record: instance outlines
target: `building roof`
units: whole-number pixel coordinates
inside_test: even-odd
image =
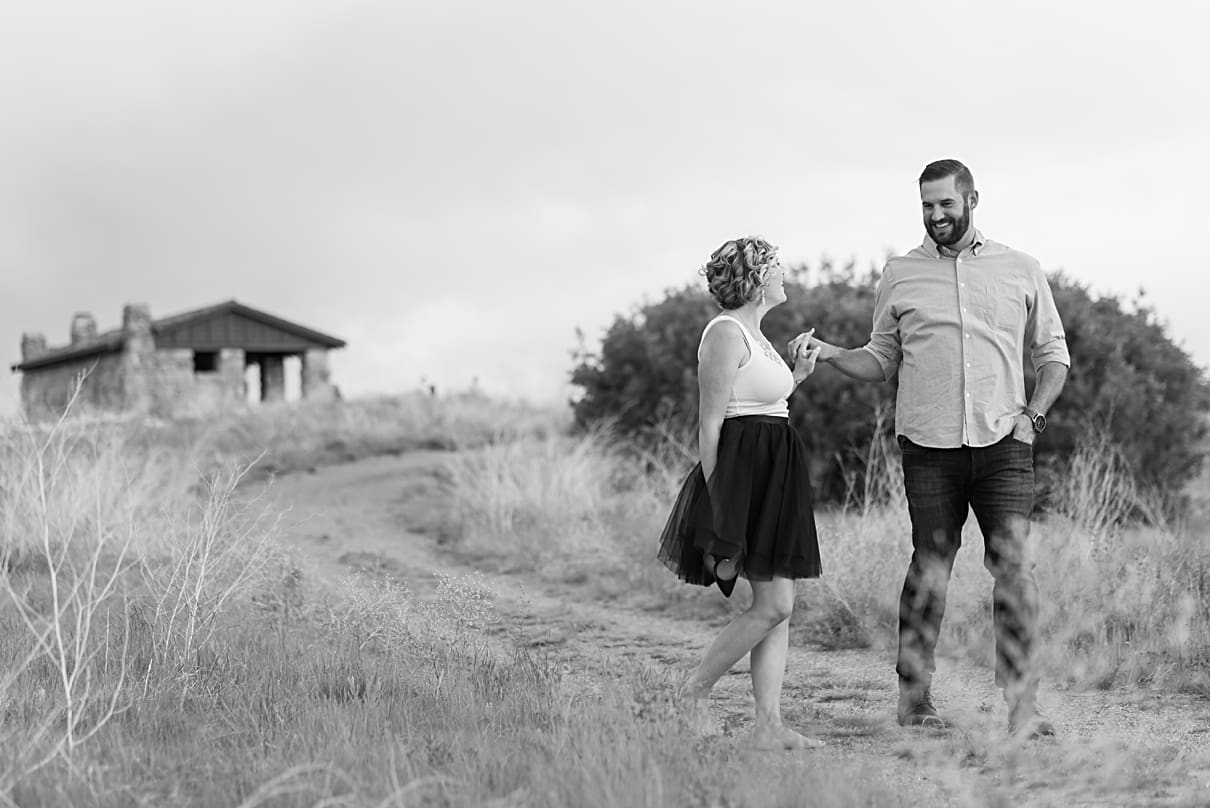
[[[157,347],[215,350],[227,347],[267,353],[291,353],[313,348],[331,349],[344,347],[346,343],[340,339],[248,306],[233,299],[225,302],[151,321],[151,329]],[[122,350],[125,335],[120,327],[102,333],[81,343],[51,349],[35,358],[12,365],[12,371],[27,371],[87,357]]]

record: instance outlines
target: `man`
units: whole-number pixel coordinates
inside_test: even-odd
[[[968,511],[972,509],[985,539],[985,564],[994,577],[993,609],[996,649],[996,680],[1009,706],[1009,732],[1030,738],[1054,734],[1054,727],[1037,713],[1037,679],[1032,662],[1036,629],[1037,585],[1026,547],[1034,493],[1032,446],[1064,384],[1070,361],[1063,328],[1047,281],[1036,259],[986,238],[974,227],[973,214],[980,198],[969,169],[956,159],[929,163],[918,180],[927,237],[921,246],[887,263],[878,287],[870,341],[863,347],[845,350],[804,334],[795,339],[820,348],[818,359],[859,380],[884,381],[899,373],[896,425],[912,528],[913,553],[901,595],[897,670],[900,688],[898,720],[901,725],[946,728],[930,697],[935,648],[945,607],[946,590]],[[1025,399],[1023,353],[1027,350],[1038,379],[1031,398]]]

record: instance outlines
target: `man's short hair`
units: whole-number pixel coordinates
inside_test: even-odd
[[[943,159],[928,164],[924,169],[918,180],[918,184],[943,179],[951,176],[955,178],[955,187],[964,197],[975,190],[973,177],[969,169],[960,161],[953,159]]]

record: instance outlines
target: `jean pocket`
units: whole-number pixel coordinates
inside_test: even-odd
[[[897,440],[899,445],[901,458],[901,465],[905,467],[911,466],[915,466],[922,461],[925,455],[925,449],[903,436],[898,436]]]
[[[1018,466],[1023,470],[1027,469],[1032,470],[1034,465],[1034,444],[1029,444],[1019,440],[1010,434],[1006,443],[1009,448],[1009,456],[1011,465]]]

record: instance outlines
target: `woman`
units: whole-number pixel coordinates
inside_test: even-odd
[[[660,540],[659,560],[686,582],[708,586],[715,582],[728,597],[739,574],[750,581],[754,597],[751,606],[723,629],[681,689],[695,723],[709,722],[707,699],[715,683],[746,654],[751,652],[751,676],[756,709],[753,744],[761,749],[795,749],[821,747],[824,741],[804,737],[781,723],[780,696],[788,652],[788,624],[795,598],[794,579],[820,576],[821,570],[805,448],[788,423],[788,396],[813,372],[819,348],[808,350],[809,340],[797,341],[792,371],[759,330],[764,314],[787,300],[775,247],[757,237],[729,240],[716,250],[701,271],[722,312],[705,326],[698,349],[700,462],[685,481]]]

